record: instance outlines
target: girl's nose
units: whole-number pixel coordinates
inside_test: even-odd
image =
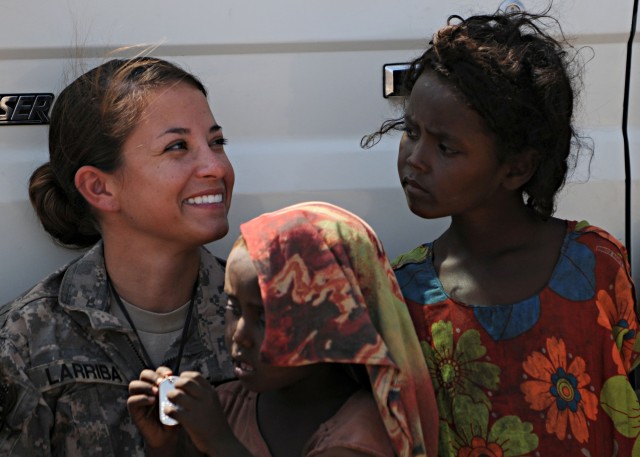
[[[244,318],[240,317],[237,322],[234,330],[232,336],[232,342],[235,343],[244,348],[248,348],[252,347],[253,343],[253,339],[249,331]]]
[[[422,171],[426,171],[430,169],[430,157],[427,151],[428,150],[428,146],[425,141],[420,141],[408,146],[405,152],[405,160],[408,166],[414,169]]]

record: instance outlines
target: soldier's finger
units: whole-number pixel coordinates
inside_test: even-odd
[[[145,369],[140,373],[139,380],[154,384],[158,378],[159,377],[156,371],[149,369]]]
[[[133,408],[145,408],[154,405],[156,401],[156,397],[144,395],[140,395],[135,395],[128,397],[127,401],[127,405],[130,409]]]
[[[159,379],[163,379],[167,377],[172,375],[173,373],[171,369],[165,366],[161,366],[157,368],[155,372],[157,376]]]
[[[130,382],[129,387],[129,395],[137,395],[141,394],[153,397],[157,394],[158,390],[156,386],[152,383],[147,382],[145,381],[135,380]]]

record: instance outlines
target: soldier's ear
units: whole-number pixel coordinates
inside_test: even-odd
[[[74,182],[77,189],[87,202],[93,207],[102,211],[117,211],[120,207],[115,193],[116,185],[114,176],[95,167],[86,165],[79,168],[76,172]]]

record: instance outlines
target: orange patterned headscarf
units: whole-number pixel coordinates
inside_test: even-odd
[[[296,205],[262,215],[240,226],[241,233],[258,274],[260,289],[265,308],[266,330],[260,352],[265,362],[280,366],[296,366],[323,362],[358,364],[366,366],[378,408],[398,456],[436,456],[438,427],[437,408],[430,378],[414,328],[394,275],[379,239],[370,227],[358,217],[341,208],[322,202],[310,202]]]

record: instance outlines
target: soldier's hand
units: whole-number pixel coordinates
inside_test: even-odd
[[[129,397],[127,401],[127,405],[131,418],[146,441],[146,446],[151,449],[161,449],[165,451],[177,447],[180,426],[167,426],[162,424],[159,419],[158,398],[158,383],[163,379],[172,374],[170,368],[160,367],[155,371],[151,370],[143,370],[138,380],[131,381],[129,385]]]

